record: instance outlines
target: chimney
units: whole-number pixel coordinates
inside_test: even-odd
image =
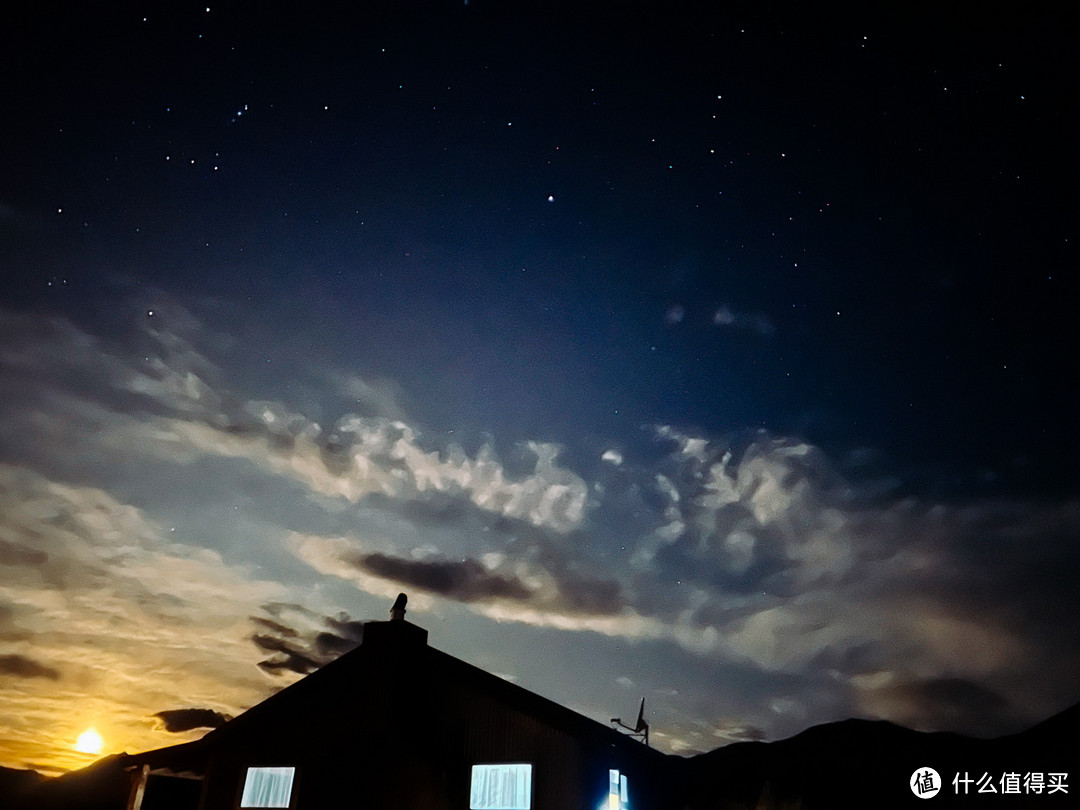
[[[387,621],[371,621],[364,623],[362,644],[367,647],[388,645],[398,647],[426,646],[427,640],[427,631],[405,620],[407,596],[401,592],[390,611],[391,619]]]
[[[404,621],[406,611],[407,595],[404,593],[400,593],[390,611],[391,621]]]

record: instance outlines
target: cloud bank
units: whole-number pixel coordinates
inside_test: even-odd
[[[762,431],[713,436],[673,425],[645,426],[632,436],[600,437],[583,449],[530,438],[502,458],[490,439],[468,450],[410,420],[402,387],[380,375],[296,371],[294,396],[266,396],[263,381],[231,356],[237,340],[176,303],[164,302],[155,316],[108,338],[63,319],[0,312],[0,451],[0,723],[11,739],[0,755],[5,764],[83,765],[67,743],[91,722],[130,749],[160,745],[164,734],[192,734],[356,646],[362,625],[348,615],[384,615],[377,606],[406,589],[412,615],[466,615],[477,626],[519,627],[522,637],[560,644],[588,635],[622,673],[627,652],[659,681],[633,673],[659,714],[653,729],[672,751],[795,732],[807,725],[849,715],[884,717],[919,727],[995,733],[1041,718],[1077,699],[1068,686],[1080,658],[1069,573],[1080,568],[1080,503],[989,499],[954,502],[892,497],[881,481],[858,479],[810,442]],[[180,695],[170,677],[180,663],[189,676]],[[550,677],[548,695],[569,688]],[[519,677],[508,660],[497,671]]]

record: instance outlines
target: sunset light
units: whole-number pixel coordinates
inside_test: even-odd
[[[94,728],[90,728],[80,734],[76,742],[75,748],[78,752],[93,754],[100,754],[103,748],[104,742],[99,733]]]

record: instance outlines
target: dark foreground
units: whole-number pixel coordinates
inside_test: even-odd
[[[654,810],[816,809],[823,808],[961,807],[982,810],[997,808],[1033,808],[1037,810],[1080,807],[1077,736],[1080,731],[1080,704],[1020,734],[987,741],[946,733],[920,733],[882,721],[849,720],[815,727],[784,741],[736,743],[693,758],[666,757],[657,776],[670,786],[666,800]],[[51,780],[32,772],[0,768],[0,808],[15,810],[124,810],[130,806],[130,770],[137,758],[123,754],[105,758],[89,767]],[[199,810],[199,782],[173,779],[147,791],[140,810]],[[927,767],[937,772],[939,792],[924,804],[909,785],[917,773],[925,787]],[[357,807],[365,807],[364,796],[356,795]]]

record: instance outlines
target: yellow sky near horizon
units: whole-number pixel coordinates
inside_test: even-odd
[[[216,552],[169,543],[166,532],[133,507],[122,504],[101,490],[56,483],[30,472],[0,464],[0,507],[6,516],[0,538],[5,565],[0,566],[0,602],[6,611],[0,656],[0,764],[52,774],[86,766],[100,756],[74,750],[78,736],[92,726],[103,736],[102,755],[153,749],[199,738],[206,730],[168,733],[154,713],[183,708],[204,708],[233,715],[265,698],[275,685],[255,666],[262,656],[251,641],[252,620],[261,605],[284,594],[282,585],[253,579],[246,570],[226,565]]]

